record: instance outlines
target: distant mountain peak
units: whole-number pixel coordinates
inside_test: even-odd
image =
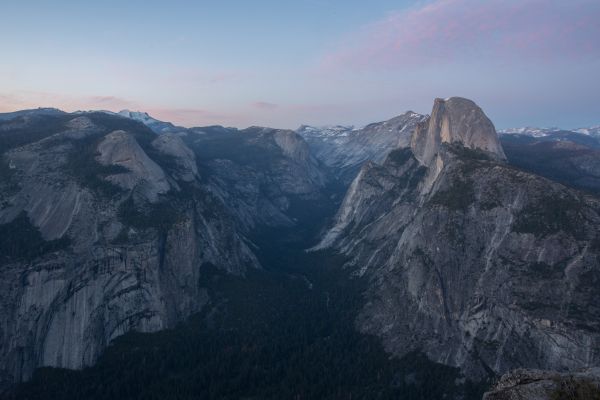
[[[362,165],[368,161],[379,163],[383,162],[388,153],[399,147],[404,148],[409,146],[411,136],[417,124],[427,117],[412,111],[408,111],[385,121],[377,122],[358,128],[351,125],[332,125],[321,127],[302,125],[296,132],[304,138],[311,148],[316,158],[329,167],[333,168],[342,180],[350,183]]]
[[[576,133],[593,137],[600,137],[600,125],[594,125],[596,126],[583,127],[572,129],[567,129],[556,127],[541,127],[529,126],[513,128],[506,128],[498,131],[498,134],[503,135],[519,135],[540,138],[550,136],[557,133]]]
[[[65,112],[59,109],[50,107],[40,107],[33,109],[28,109],[11,112],[4,113],[0,113],[0,120],[9,120],[17,117],[32,116],[39,116],[58,115],[65,114]]]
[[[560,131],[560,128],[556,127],[547,127],[538,128],[540,127],[525,126],[527,127],[512,128],[504,129],[497,132],[501,135],[508,134],[512,134],[525,135],[535,137],[542,137],[547,135],[553,132]]]
[[[427,165],[434,159],[439,152],[442,143],[459,143],[468,148],[482,150],[501,160],[505,160],[506,158],[496,132],[494,125],[477,104],[471,100],[459,97],[452,97],[447,99],[435,98],[433,108],[430,117],[419,123],[411,139],[411,147],[415,156],[422,164]]]
[[[154,118],[150,116],[147,112],[137,111],[131,111],[127,109],[125,109],[120,111],[119,110],[118,114],[125,117],[138,120],[146,120],[159,121]]]
[[[127,118],[141,122],[158,134],[167,133],[184,129],[179,127],[178,127],[169,122],[165,122],[157,119],[151,116],[147,112],[139,111],[131,111],[127,109],[124,109],[115,114]]]
[[[345,125],[327,125],[321,126],[301,125],[297,130],[298,133],[304,136],[323,137],[341,137],[346,136],[354,129],[354,125],[343,126]]]

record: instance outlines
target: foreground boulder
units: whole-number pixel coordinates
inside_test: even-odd
[[[503,375],[490,391],[484,394],[483,400],[600,400],[600,368],[592,368],[570,373],[561,373],[549,371],[518,369]]]

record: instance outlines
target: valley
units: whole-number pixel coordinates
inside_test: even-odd
[[[5,396],[12,399],[327,398],[479,399],[501,375],[522,367],[566,371],[596,366],[600,355],[600,315],[594,301],[598,295],[600,202],[595,195],[596,144],[589,135],[556,133],[545,139],[511,133],[498,136],[492,123],[475,103],[463,98],[436,99],[430,117],[411,112],[361,129],[303,126],[297,131],[255,127],[240,130],[218,126],[184,128],[156,120],[144,113],[66,113],[52,109],[0,115],[0,208],[1,284],[0,301],[2,384]],[[545,153],[548,145],[560,153]]]

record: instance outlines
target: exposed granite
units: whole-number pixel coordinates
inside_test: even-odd
[[[591,368],[568,373],[560,373],[552,371],[518,369],[505,374],[501,378],[490,391],[484,394],[483,400],[596,400],[600,399],[600,368]]]
[[[443,103],[437,100],[431,120],[441,121],[440,129],[420,128],[413,138],[414,148],[393,151],[382,166],[371,163],[364,166],[349,190],[334,223],[316,249],[332,248],[350,257],[348,268],[369,281],[364,307],[357,320],[357,326],[361,331],[379,336],[388,350],[399,357],[419,348],[435,361],[460,368],[470,378],[475,380],[521,367],[563,370],[600,365],[600,310],[596,300],[600,295],[600,224],[600,201],[538,176],[514,169],[503,162],[503,152],[491,136],[490,123],[472,107],[474,118],[445,115]],[[469,135],[458,134],[452,125],[472,124],[460,129]],[[427,131],[435,138],[415,138]]]

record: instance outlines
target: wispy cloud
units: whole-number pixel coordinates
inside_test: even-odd
[[[161,120],[172,122],[185,126],[191,127],[192,126],[214,125],[216,124],[220,125],[224,124],[229,125],[239,125],[246,117],[235,113],[222,113],[217,111],[213,111],[200,108],[155,108],[151,107],[144,109],[151,115]]]
[[[85,96],[77,99],[73,99],[74,103],[83,105],[87,108],[92,109],[101,109],[118,110],[130,108],[135,108],[139,105],[136,102],[126,99],[114,96]]]
[[[393,68],[456,62],[490,60],[506,58],[513,60],[547,60],[600,58],[600,2],[592,0],[435,0],[425,4],[392,14],[387,18],[367,26],[345,41],[339,48],[323,58],[322,65],[326,68],[351,68],[360,69],[376,67]]]
[[[271,110],[275,109],[279,107],[277,104],[261,101],[258,101],[253,103],[250,105],[254,108],[265,110]]]

